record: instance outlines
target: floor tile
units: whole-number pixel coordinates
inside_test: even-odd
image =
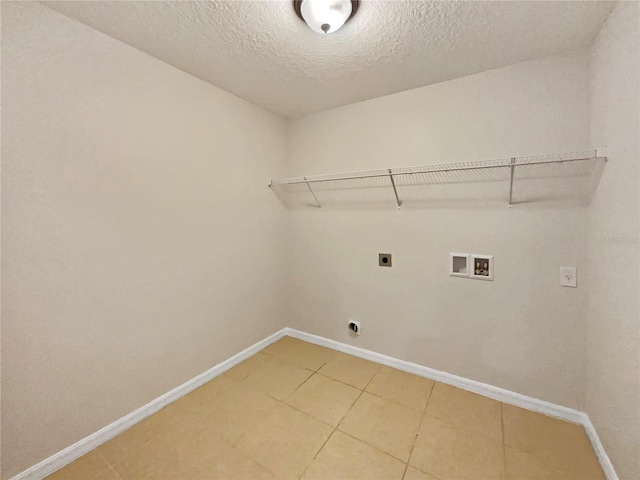
[[[246,378],[257,369],[265,364],[268,360],[269,356],[263,353],[259,352],[230,369],[223,375],[225,375],[238,380],[242,380]]]
[[[451,425],[435,418],[425,415],[419,433],[409,464],[439,479],[474,480],[480,479],[487,480],[499,480],[503,478],[504,463],[502,442],[478,435]]]
[[[205,413],[208,405],[212,398],[238,383],[223,376],[219,376],[180,399],[157,412],[153,415],[143,420],[126,431],[99,447],[97,451],[112,465],[120,461],[132,450],[145,444],[153,438],[167,431],[177,424],[182,424],[190,421],[198,422]]]
[[[220,452],[215,461],[208,469],[202,471],[198,477],[190,477],[195,480],[277,480],[277,477],[239,449],[230,446],[228,449]]]
[[[426,414],[475,433],[502,441],[502,431],[501,402],[470,392],[438,382],[436,382],[426,408]]]
[[[200,405],[191,410],[188,402],[182,406],[187,411],[184,415],[193,414],[193,422],[186,421],[183,423],[207,424],[215,426],[219,435],[230,442],[234,442],[278,406],[279,402],[268,395],[249,386],[244,383],[229,379],[234,385],[228,388],[222,393],[211,398],[206,404]]]
[[[487,480],[606,480],[582,427],[495,401],[472,393],[291,338],[286,337],[153,415],[49,477],[54,480],[133,480],[300,479],[324,479]]]
[[[426,406],[434,384],[432,380],[414,375],[384,366],[381,366],[371,382],[367,385],[366,391],[383,397],[419,411],[423,412]]]
[[[363,390],[378,370],[380,366],[375,363],[338,352],[331,360],[318,370],[318,373],[348,384]]]
[[[329,424],[335,426],[341,421],[359,396],[361,391],[353,387],[321,375],[315,374],[304,383],[285,400],[286,403],[312,416],[317,419]]]
[[[543,459],[532,454],[521,452],[510,447],[505,447],[505,463],[506,469],[505,476],[506,480],[538,480],[542,479],[547,480],[605,480],[603,472],[599,469],[587,475],[583,472],[555,470]]]
[[[434,477],[429,475],[414,468],[415,467],[408,466],[405,474],[402,480],[439,480]]]
[[[144,480],[158,478],[169,480],[176,480],[190,474],[188,461],[190,457],[189,448],[195,441],[185,441],[185,437],[178,435],[174,432],[159,435],[142,446],[131,450],[127,456],[113,466],[114,469],[123,480]],[[213,448],[220,448],[225,442],[217,436],[217,446],[215,443]],[[199,462],[207,462],[209,457],[199,458]],[[200,452],[196,451],[194,455]]]
[[[335,356],[336,352],[330,349],[306,342],[295,339],[287,336],[264,349],[263,352],[274,356],[300,367],[316,371]]]
[[[583,427],[513,406],[504,404],[503,413],[505,445],[525,453],[530,453],[543,460],[549,468],[575,474],[587,478],[596,475],[602,475],[601,469]]]
[[[112,469],[110,468],[98,476],[95,480],[122,480],[122,478]]]
[[[223,375],[221,375],[213,379],[186,395],[183,399],[188,399],[192,403],[198,403],[203,404],[208,402],[211,398],[224,392],[230,388],[232,388],[238,383],[229,379]]]
[[[236,443],[236,447],[265,467],[281,479],[299,478],[333,431],[332,427],[315,419],[288,406],[281,404],[268,415],[256,424],[249,432]]]
[[[215,425],[203,425],[199,427],[178,429],[158,437],[128,456],[114,467],[123,480],[151,479],[182,480],[219,480],[242,479],[275,480],[275,476],[254,460],[219,436]]]
[[[260,352],[277,356],[288,353],[294,350],[303,344],[308,343],[289,336],[285,336],[265,348]]]
[[[405,462],[408,460],[421,420],[421,414],[416,411],[382,398],[364,392],[351,409],[338,428],[342,431]]]
[[[346,479],[351,480],[386,480],[401,479],[405,468],[405,464],[380,451],[357,440],[337,430],[324,446],[305,473],[302,478],[306,480]]]
[[[153,428],[144,423],[144,421],[133,426],[121,434],[103,444],[96,449],[111,465],[122,460],[128,453],[128,452],[149,442],[151,439],[165,431]],[[154,415],[164,415],[158,412]]]
[[[269,359],[252,371],[244,381],[249,385],[268,394],[277,399],[282,400],[285,398],[297,388],[313,374],[313,372],[286,362],[275,357],[270,357]]]
[[[47,477],[47,480],[76,480],[80,479],[87,480],[93,480],[108,470],[109,466],[103,457],[96,452],[92,451]]]
[[[173,420],[175,424],[182,425],[186,423],[193,422],[199,423],[211,408],[212,403],[215,403],[217,397],[224,394],[229,390],[233,390],[239,388],[240,382],[228,377],[221,375],[208,382],[190,393],[184,397],[171,404],[161,411],[171,418],[166,422]],[[151,416],[149,420],[154,419]]]
[[[281,358],[290,356],[304,347],[308,343],[289,336],[284,336],[284,337],[264,348],[261,352],[262,353],[274,356]]]

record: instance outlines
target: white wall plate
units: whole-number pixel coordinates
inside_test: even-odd
[[[474,279],[493,281],[494,271],[494,267],[493,256],[491,255],[471,254],[471,266],[470,277]]]
[[[470,255],[465,253],[450,253],[449,266],[449,272],[450,276],[459,277],[463,277],[468,278],[470,275],[470,268],[471,264]]]

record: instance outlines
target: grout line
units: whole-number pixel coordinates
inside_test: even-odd
[[[422,470],[413,465],[408,465],[412,468],[436,480],[447,480],[447,479],[440,477],[438,477],[431,473],[425,472]],[[537,479],[540,480],[547,480],[545,479]]]
[[[406,464],[410,459],[410,454],[409,456],[409,460],[405,461],[383,450],[376,446],[370,444],[366,441],[338,428],[346,416],[346,414],[336,428],[338,430],[342,433],[388,456],[402,463]],[[365,390],[373,380],[375,378],[375,374],[369,381],[365,387],[361,392],[361,394],[356,400],[352,406],[352,408],[362,395],[365,393],[387,401],[391,400],[376,395],[372,395],[371,392]],[[409,410],[416,411],[406,407]]]
[[[318,450],[309,464],[302,473],[301,477],[303,476],[312,464],[322,450],[338,429],[340,425],[344,420],[349,413],[365,391],[368,386],[376,375],[379,369],[374,374],[369,380],[363,389],[360,389],[360,392],[358,396],[336,425],[331,433],[327,438],[323,444]],[[342,433],[346,433],[341,431],[340,431]],[[350,385],[351,387],[356,388],[354,387]]]
[[[318,369],[314,370],[309,369],[305,367],[301,367],[295,364],[289,360],[284,359],[275,355],[266,353],[266,355],[269,355],[289,365],[297,367],[308,371],[312,373],[301,383],[292,391],[289,393],[282,399],[277,398],[270,394],[262,390],[247,383],[249,387],[266,394],[275,400],[280,401],[288,405],[283,401],[288,398],[318,372],[318,370],[324,366],[328,362],[324,362]],[[249,378],[250,374],[242,380],[243,381]]]
[[[113,470],[111,465],[108,461],[101,453],[96,451],[96,449],[94,449],[82,456],[78,458],[78,459],[59,470],[60,471],[61,471],[74,463],[74,462],[86,457],[90,454],[93,453],[97,454],[99,458],[100,458],[104,461],[106,465],[105,469],[99,471],[95,476],[95,478],[96,478],[104,473],[109,470]]]
[[[379,447],[372,445],[366,441],[351,434],[345,431],[338,429],[339,432],[347,436],[348,436],[357,441],[395,460],[402,464],[406,464],[406,461],[391,454],[383,450]]]
[[[407,471],[409,467],[409,463],[411,458],[412,452],[413,454],[413,449],[415,445],[415,439],[414,441],[414,446],[412,446],[409,457],[407,461],[404,466],[403,474],[402,475],[402,479],[404,479],[406,475]],[[418,433],[417,435],[416,433],[416,441],[417,439]],[[421,425],[422,421],[421,423],[420,421],[420,427]]]
[[[436,384],[440,382],[432,381],[433,383],[429,392],[429,394],[427,398],[427,402],[426,403],[423,411],[423,415],[426,414],[426,411],[431,400],[433,396],[433,393],[435,389]]]
[[[352,405],[352,408],[364,393],[371,395],[394,404],[411,411],[421,413],[421,420],[417,431],[419,432],[425,413],[416,410],[399,403],[366,390],[379,372],[380,367],[376,372],[362,389],[360,394]],[[405,464],[405,473],[410,459],[413,448],[411,449],[409,457],[407,461],[397,457],[383,450],[376,446],[372,445],[360,438],[358,438],[347,432],[339,429],[340,425],[351,409],[350,408],[335,428],[342,433],[398,461]],[[433,383],[428,397],[427,404],[431,397],[436,381],[432,381]],[[335,379],[328,377],[326,377],[357,389],[358,388]],[[425,412],[426,410],[426,404],[425,406]],[[415,438],[414,440],[414,446],[415,444]]]
[[[331,427],[331,428],[335,428],[335,426],[308,413],[292,405],[282,402],[285,406],[290,408],[311,418],[312,419],[324,424],[325,425]]]
[[[434,383],[429,399],[425,408],[424,415],[439,421],[440,422],[469,434],[477,436],[490,441],[495,441],[495,438],[492,437],[467,428],[466,426],[462,426],[454,423],[448,420],[432,414],[427,412],[428,407],[431,400],[433,396],[433,390],[435,390],[435,384],[443,382],[434,381]],[[503,439],[502,443],[504,443],[504,428],[502,416],[502,408],[503,402],[496,400],[495,401],[499,403],[501,412],[500,414],[502,434]],[[479,395],[485,398],[489,398],[481,395]],[[459,388],[457,387],[451,387],[454,388]]]
[[[150,443],[155,439],[161,435],[167,432],[169,430],[163,430],[159,432],[152,434],[148,439],[141,443],[136,444],[132,447],[128,446],[118,449],[123,452],[122,458],[117,461],[113,463],[109,462],[106,457],[99,452],[97,450],[113,441],[126,432],[126,431],[122,433],[110,440],[101,445],[92,451],[98,453],[105,461],[109,466],[109,468],[115,471],[115,467],[131,456],[133,454],[137,453],[144,447]],[[176,425],[172,424],[171,423],[170,428],[172,428]],[[146,418],[151,418],[154,414]],[[142,424],[146,419],[141,422]],[[134,425],[132,428],[136,427]]]
[[[427,416],[457,430],[459,430],[464,433],[474,436],[476,436],[486,441],[494,442],[496,441],[495,437],[488,436],[483,433],[479,433],[465,426],[458,425],[450,421],[434,415],[430,414],[425,411],[424,416]]]
[[[301,478],[311,465],[319,453],[335,432],[338,426],[351,409],[357,400],[362,395],[363,390],[353,386],[319,373],[319,370],[327,364],[330,360],[323,362],[318,368],[314,370],[299,366],[287,358],[283,358],[277,355],[262,351],[255,353],[263,353],[282,362],[311,372],[311,374],[291,392],[281,399],[277,398],[262,390],[244,381],[249,378],[250,374],[239,382],[245,383],[249,388],[267,395],[271,398],[280,403],[282,406],[290,408],[334,429],[316,453],[301,475]],[[286,402],[288,398],[315,375],[319,375],[325,378],[336,381],[344,385],[360,390],[360,393],[351,406],[337,424],[334,426],[307,413]],[[238,438],[232,445],[234,445],[250,433],[250,430]],[[374,374],[367,384],[368,385],[376,374]]]
[[[283,402],[297,391],[312,378],[315,374],[315,372],[312,372],[308,377],[293,390],[286,395],[283,399],[277,399]]]
[[[253,390],[264,394],[270,397],[275,400],[283,402],[288,397],[302,385],[308,381],[315,373],[314,371],[303,367],[299,367],[299,366],[275,356],[271,355],[270,356],[290,366],[296,367],[306,371],[310,373],[308,377],[301,383],[291,392],[290,392],[282,399],[276,397],[272,394],[254,385],[247,381],[255,371],[253,371],[245,377],[241,379],[237,379],[227,375],[227,377],[239,383],[243,384],[247,387]],[[257,367],[257,369],[261,369],[262,365]],[[217,395],[225,392],[219,392]],[[222,375],[226,375],[226,371],[225,373]]]
[[[403,480],[406,475],[406,473],[410,465],[410,461],[418,439],[422,426],[423,421],[426,413],[427,406],[431,397],[433,390],[435,386],[435,381],[430,390],[428,399],[426,403],[419,422],[417,431],[416,432],[413,443],[410,450],[409,456],[405,464],[405,468],[403,474]]]
[[[288,397],[288,396],[283,400],[277,400],[282,402],[286,405],[306,415],[331,427],[335,430],[353,406],[363,393],[366,393],[376,397],[388,401],[392,401],[371,392],[367,391],[361,389],[324,375],[317,373],[316,374],[328,380],[334,381],[341,384],[341,385],[349,387],[355,390],[359,390],[360,392],[356,398],[349,407],[347,411],[338,422],[338,424],[334,425],[314,416],[309,413],[302,410],[295,406],[290,404],[285,401]],[[395,403],[399,406],[411,410],[414,410],[410,408],[398,403]]]
[[[316,374],[328,379],[331,380],[335,381],[342,384],[358,390],[364,391],[365,387],[361,388],[332,377],[322,373],[318,372],[316,372]]]
[[[419,413],[422,415],[426,412],[423,410],[419,410],[415,408],[406,405],[395,400],[367,390],[364,392],[375,397],[392,403],[397,406],[410,411],[414,412]]]
[[[123,480],[122,476],[112,467],[110,467],[110,469],[119,480]]]

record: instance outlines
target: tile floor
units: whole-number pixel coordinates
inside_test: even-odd
[[[234,479],[294,479],[515,480],[580,480],[605,479],[583,428],[452,387],[291,338],[286,337],[49,477],[53,480]]]

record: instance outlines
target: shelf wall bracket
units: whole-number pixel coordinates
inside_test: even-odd
[[[321,205],[318,199],[312,189],[306,177],[304,177],[304,180],[310,192],[314,198],[317,206],[317,208],[321,208]]]
[[[510,180],[509,197],[508,204],[510,208],[512,206],[513,184],[514,178],[514,174],[516,158],[512,156],[510,163],[511,164],[510,169]]]
[[[401,202],[399,198],[397,190],[391,169],[388,170],[389,174],[389,178],[390,178],[394,193],[398,209],[399,208],[401,207]]]

